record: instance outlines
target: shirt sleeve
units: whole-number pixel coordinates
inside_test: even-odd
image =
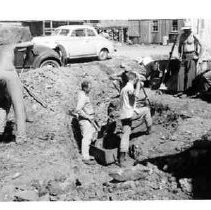
[[[194,42],[196,46],[196,51],[199,55],[200,57],[202,55],[203,51],[203,47],[201,43],[201,41],[199,37],[199,36],[194,34],[193,37],[194,35]],[[198,48],[199,45],[199,50]]]

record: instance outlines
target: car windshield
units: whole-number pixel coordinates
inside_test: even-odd
[[[69,33],[69,29],[56,29],[53,33],[52,35],[60,35],[67,36]]]

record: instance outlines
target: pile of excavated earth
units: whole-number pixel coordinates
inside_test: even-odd
[[[210,198],[211,180],[209,163],[211,155],[211,134],[209,130],[211,126],[211,105],[198,99],[178,98],[165,94],[159,95],[154,91],[146,89],[155,111],[153,118],[153,133],[147,137],[143,132],[145,127],[134,128],[130,143],[134,145],[137,151],[136,155],[129,158],[127,170],[122,170],[115,164],[105,166],[100,164],[92,165],[85,165],[82,160],[77,140],[78,133],[73,132],[74,128],[73,117],[69,114],[69,110],[75,109],[77,92],[80,88],[81,81],[88,78],[92,83],[91,99],[94,105],[98,122],[103,126],[107,121],[107,109],[111,101],[118,102],[117,93],[108,77],[112,74],[121,71],[119,66],[124,60],[133,70],[141,67],[134,61],[119,57],[114,59],[101,62],[96,61],[83,63],[76,63],[68,67],[56,69],[41,69],[31,70],[22,74],[21,79],[24,85],[43,102],[44,107],[35,101],[28,93],[24,91],[24,100],[26,104],[28,114],[35,121],[27,124],[28,141],[21,145],[17,145],[13,141],[0,143],[0,201],[52,201],[61,200],[65,201],[88,200],[142,200],[165,199],[185,199]],[[116,173],[120,175],[121,179],[111,175]],[[9,119],[14,120],[12,112]],[[14,132],[9,128],[10,136]],[[11,128],[14,123],[10,123]]]

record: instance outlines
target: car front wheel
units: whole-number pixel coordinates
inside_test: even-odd
[[[49,68],[59,68],[60,66],[59,62],[55,60],[47,60],[43,61],[40,65],[40,68],[46,67]]]
[[[99,54],[98,59],[101,60],[106,60],[108,57],[108,50],[106,49],[102,49]]]

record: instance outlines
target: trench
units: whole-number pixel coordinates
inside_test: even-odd
[[[126,181],[125,183],[112,181],[108,183],[104,183],[104,190],[110,195],[109,200],[126,200],[130,199],[134,200],[155,199],[210,199],[211,195],[211,176],[209,163],[211,159],[211,150],[210,135],[207,134],[200,139],[193,142],[192,146],[182,151],[175,150],[174,144],[176,140],[172,141],[172,137],[177,131],[178,126],[182,124],[188,117],[177,112],[164,105],[154,103],[152,106],[154,110],[153,123],[154,131],[151,136],[145,136],[144,133],[145,126],[141,125],[138,131],[132,132],[130,142],[130,149],[129,154],[130,158],[134,159],[134,165],[140,164],[155,169],[156,173],[151,174],[147,180]],[[164,149],[163,150],[159,147],[166,143],[168,148],[170,148],[171,141],[173,150],[170,152]],[[112,140],[110,145],[107,141],[106,147],[109,148],[116,147],[118,143],[116,145]],[[162,183],[163,178],[165,181],[164,186],[159,188],[159,183]],[[162,135],[165,135],[165,143],[163,143]],[[143,151],[145,146],[145,148],[148,152]],[[138,124],[141,122],[137,122],[134,124]],[[116,142],[120,142],[118,138]],[[136,146],[135,149],[131,146]],[[147,145],[151,145],[148,148]],[[165,194],[165,189],[167,193]]]

